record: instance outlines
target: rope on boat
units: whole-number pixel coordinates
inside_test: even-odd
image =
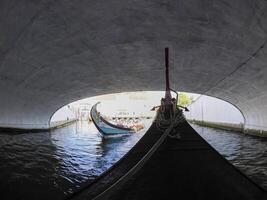
[[[185,121],[185,118],[182,110],[178,108],[174,111],[176,112],[168,119],[165,119],[164,115],[165,114],[159,111],[161,110],[158,110],[157,118],[155,119],[156,127],[162,132],[167,133],[170,138],[176,139],[180,139],[181,137],[179,133],[175,128],[181,123]]]

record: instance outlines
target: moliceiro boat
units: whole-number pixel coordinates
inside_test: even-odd
[[[123,125],[121,124],[117,124],[110,122],[103,116],[97,110],[97,105],[101,102],[99,102],[92,106],[90,113],[91,118],[96,127],[99,131],[99,132],[105,136],[120,135],[122,135],[134,133],[144,128],[145,127],[141,124],[134,124],[130,126]]]

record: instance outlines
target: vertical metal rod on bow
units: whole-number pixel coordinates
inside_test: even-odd
[[[166,103],[171,102],[172,97],[171,94],[170,88],[169,77],[169,48],[165,48],[165,78],[166,82],[165,97]]]

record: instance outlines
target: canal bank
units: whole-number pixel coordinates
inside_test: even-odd
[[[261,121],[261,124],[257,124],[255,121],[256,119],[249,119],[240,108],[235,105],[221,99],[216,98],[209,96],[203,95],[199,95],[193,102],[192,104],[188,105],[190,112],[185,113],[186,118],[189,122],[197,124],[203,126],[225,130],[229,130],[233,131],[242,132],[246,134],[262,137],[267,137],[267,128],[264,124],[265,119],[258,119],[258,121]]]
[[[70,125],[78,121],[76,119],[72,119],[70,120],[59,121],[51,123],[50,122],[49,128],[22,128],[4,127],[0,127],[0,133],[9,134],[15,134],[32,133],[47,132]]]
[[[237,124],[229,123],[218,122],[206,121],[191,119],[187,119],[190,123],[195,124],[206,127],[215,128],[223,130],[234,131],[234,132],[238,132],[255,136],[262,137],[267,137],[267,131],[254,129],[249,129],[247,128],[245,129],[243,124],[241,123]]]
[[[249,199],[262,200],[267,198],[267,193],[260,187],[232,165],[204,140],[196,132],[188,123],[180,124],[178,131],[181,135],[181,140],[170,139],[168,136],[159,146],[151,156],[145,163],[143,161],[149,152],[146,147],[151,146],[151,142],[156,144],[155,138],[161,138],[154,123],[146,134],[129,153],[116,164],[107,172],[93,183],[84,188],[80,193],[76,193],[71,199],[108,199],[112,200],[125,199],[133,200],[146,199],[167,199],[171,197],[175,197],[183,199]]]
[[[202,126],[213,128],[215,128],[219,129],[232,131],[239,132],[244,132],[243,124],[236,124],[226,123],[214,122],[208,121],[192,120],[188,119],[188,122]]]
[[[66,120],[51,122],[50,124],[50,128],[48,129],[53,130],[58,128],[62,128],[64,127],[72,124],[76,122],[78,122],[78,120],[76,119],[72,119],[70,120]]]

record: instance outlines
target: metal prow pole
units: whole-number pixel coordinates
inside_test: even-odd
[[[165,94],[165,98],[162,98],[161,101],[161,112],[164,113],[165,119],[169,119],[174,113],[174,103],[171,94],[171,92],[169,80],[169,49],[167,48],[165,48],[165,78],[166,82]]]
[[[166,82],[165,97],[166,102],[171,102],[172,97],[171,94],[169,80],[169,48],[165,48],[165,76]]]

